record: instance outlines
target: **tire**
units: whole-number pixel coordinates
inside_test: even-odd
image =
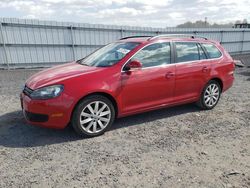
[[[197,105],[201,108],[205,110],[209,110],[214,108],[217,104],[220,98],[221,94],[221,87],[219,83],[218,82],[214,80],[210,80],[206,85],[203,90],[200,97],[199,102],[198,100]]]
[[[76,107],[73,113],[71,122],[72,126],[76,132],[77,133],[81,136],[88,137],[92,137],[101,135],[110,128],[114,121],[115,117],[115,110],[113,105],[111,101],[107,98],[101,95],[92,95],[85,98],[81,101],[79,103]]]

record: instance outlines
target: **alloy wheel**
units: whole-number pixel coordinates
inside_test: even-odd
[[[83,130],[91,134],[101,132],[109,123],[111,119],[111,111],[108,105],[101,101],[95,101],[86,105],[83,109],[80,115],[80,124]]]
[[[214,107],[212,106],[216,105],[217,102],[220,96],[220,90],[218,86],[215,84],[213,83],[209,85],[206,89],[204,95],[204,100],[205,104],[209,107]]]

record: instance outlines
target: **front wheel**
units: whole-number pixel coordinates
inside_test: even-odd
[[[201,94],[200,99],[197,103],[202,109],[206,109],[208,110],[214,108],[217,104],[220,98],[221,92],[221,88],[220,84],[216,81],[214,80],[210,80],[203,90]]]
[[[73,113],[72,121],[71,122],[74,129],[79,135],[84,136],[91,137],[98,136],[104,133],[112,124],[115,118],[115,112],[114,107],[111,101],[107,98],[103,96],[99,95],[94,95],[85,98],[77,105]]]

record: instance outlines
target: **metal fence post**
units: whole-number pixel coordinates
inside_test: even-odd
[[[243,53],[244,43],[244,39],[245,35],[244,37],[245,33],[245,30],[242,30],[242,35],[241,48],[241,55]]]
[[[157,34],[155,35],[160,35],[162,33],[159,31],[154,32]]]
[[[122,39],[124,35],[124,33],[123,35],[124,31],[122,26],[120,30],[121,36]]]
[[[70,28],[71,34],[71,42],[73,43],[71,43],[73,55],[73,59],[76,60],[75,53],[75,44],[73,34],[73,28],[71,24]]]
[[[9,71],[9,64],[7,52],[6,47],[5,39],[4,38],[2,26],[3,26],[1,21],[0,24],[0,30],[3,44],[3,48],[5,56],[5,62],[6,60],[5,64],[7,64],[7,67]]]
[[[225,31],[221,30],[220,33],[221,33],[220,38],[220,42],[222,45],[223,41],[223,32]]]

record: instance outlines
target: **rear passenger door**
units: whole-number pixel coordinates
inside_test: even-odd
[[[175,42],[175,52],[176,74],[176,85],[174,95],[174,101],[187,101],[197,99],[200,95],[202,89],[207,81],[209,77],[209,73],[211,69],[210,63],[207,59],[206,55],[202,47],[198,43],[192,42]]]

